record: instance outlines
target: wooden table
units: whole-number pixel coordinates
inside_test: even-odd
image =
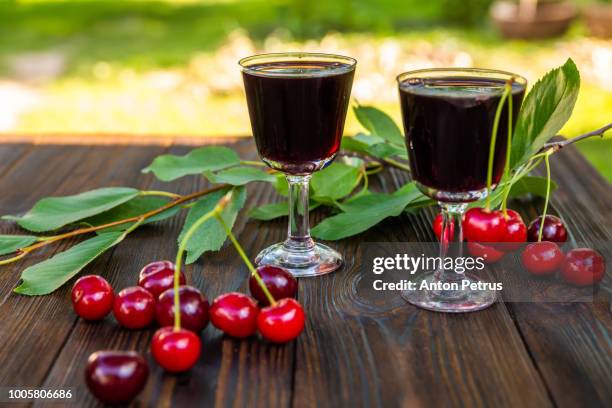
[[[189,375],[166,375],[151,361],[152,375],[135,405],[190,407],[226,406],[295,407],[383,406],[388,407],[490,406],[585,407],[609,406],[612,401],[612,319],[608,302],[556,304],[498,303],[485,311],[461,315],[440,314],[418,310],[396,297],[352,290],[359,270],[354,254],[358,243],[366,241],[433,241],[430,222],[435,210],[427,209],[414,216],[405,216],[386,221],[365,234],[333,244],[346,256],[346,267],[332,275],[300,281],[299,299],[307,311],[306,331],[292,344],[277,347],[256,338],[242,341],[226,338],[209,325],[203,333],[203,357]],[[48,297],[25,297],[11,293],[23,268],[75,243],[71,241],[47,248],[26,260],[0,269],[0,386],[71,387],[76,390],[76,407],[98,405],[84,387],[83,372],[88,354],[101,349],[132,349],[147,353],[153,330],[131,331],[119,329],[112,316],[99,323],[85,323],[71,311],[68,284]],[[202,178],[189,177],[165,184],[139,172],[161,153],[183,154],[191,148],[178,146],[62,146],[4,145],[0,147],[0,207],[4,215],[24,212],[45,195],[67,195],[104,186],[129,186],[187,193],[206,187]],[[564,149],[553,159],[553,175],[561,186],[554,196],[554,207],[567,219],[570,229],[578,241],[611,241],[612,188],[573,148]],[[153,260],[174,258],[182,219],[178,217],[158,226],[142,228],[86,268],[85,272],[102,274],[118,289],[135,284],[140,267]],[[247,270],[230,246],[206,256],[188,269],[188,279],[211,299],[223,292],[234,290],[246,291]],[[241,216],[235,226],[240,240],[252,257],[265,246],[284,239],[286,219],[263,224]],[[277,200],[272,188],[261,184],[249,188],[248,208]],[[379,180],[379,185],[389,190],[404,182],[406,175],[393,171]],[[235,143],[242,157],[257,158],[250,140]],[[526,203],[521,212],[531,220],[539,209]],[[13,224],[2,222],[2,233],[16,232]],[[313,225],[321,214],[313,213]]]

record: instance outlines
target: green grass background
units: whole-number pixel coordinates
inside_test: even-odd
[[[189,64],[195,54],[214,55],[236,29],[240,29],[260,47],[272,33],[281,33],[298,42],[317,41],[329,32],[338,32],[354,48],[364,41],[374,41],[392,38],[404,44],[421,41],[437,44],[450,42],[470,52],[476,66],[504,67],[524,65],[542,72],[559,64],[548,57],[563,55],[563,42],[583,38],[586,32],[580,23],[575,24],[563,40],[525,41],[505,41],[490,26],[486,15],[491,0],[336,0],[178,0],[156,1],[124,0],[76,0],[70,1],[29,0],[0,2],[0,79],[12,79],[11,60],[18,54],[57,50],[68,57],[62,75],[43,87],[51,96],[46,103],[20,118],[17,130],[29,131],[54,130],[105,130],[110,122],[128,132],[139,132],[134,116],[139,114],[138,106],[149,97],[146,93],[139,100],[138,78],[152,70],[181,68]],[[196,107],[197,113],[178,111],[173,101],[167,101],[160,117],[151,117],[147,133],[181,132],[215,135],[243,132],[246,118],[237,116],[233,121],[214,121],[243,101],[235,95],[216,95],[204,109]],[[563,131],[567,137],[589,131],[611,121],[612,113],[612,91],[586,81],[582,87],[574,115]],[[93,121],[85,114],[82,125],[75,116],[74,108],[86,93],[98,92],[102,95],[113,90],[127,88],[137,99],[132,111],[114,107],[112,98],[108,97],[107,115]],[[608,180],[612,181],[612,137],[608,136],[605,141],[591,140],[582,142],[579,147]],[[101,79],[94,74],[101,61],[110,66],[110,74]],[[382,103],[378,105],[398,119],[400,113],[397,104]],[[349,133],[359,128],[351,114],[346,128]],[[610,41],[603,41],[601,46],[610,48]]]

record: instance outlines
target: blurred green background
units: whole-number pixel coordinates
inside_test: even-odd
[[[363,104],[372,104],[400,118],[394,77],[402,71],[433,66],[472,66],[504,69],[523,74],[532,82],[547,71],[572,56],[582,73],[582,89],[574,115],[562,132],[567,136],[577,135],[609,123],[612,116],[612,40],[590,36],[584,22],[578,18],[563,37],[544,40],[510,40],[502,38],[489,19],[490,0],[199,0],[168,0],[164,1],[110,0],[98,1],[0,0],[0,134],[48,134],[50,143],[57,133],[120,133],[126,138],[137,138],[141,135],[179,135],[193,138],[194,143],[204,137],[251,134],[236,60],[253,53],[295,50],[333,52],[355,56],[359,61],[353,96]],[[612,181],[612,136],[605,139],[584,141],[579,147],[607,178]],[[347,125],[347,134],[356,132],[359,128],[351,113]],[[591,4],[588,0],[572,1],[580,9]]]

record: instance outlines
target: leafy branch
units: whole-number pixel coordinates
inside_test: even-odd
[[[16,249],[17,255],[11,258],[5,259],[0,261],[0,265],[8,264],[16,261],[22,258],[32,251],[62,240],[123,225],[129,223],[134,223],[139,226],[145,221],[165,211],[202,196],[228,187],[228,185],[220,185],[190,194],[185,196],[168,192],[154,191],[145,191],[141,192],[140,196],[153,195],[163,195],[175,198],[172,201],[160,207],[140,215],[122,219],[104,224],[82,228],[56,235],[35,238],[38,243]],[[131,226],[128,230],[134,230]]]
[[[555,152],[566,146],[570,145],[585,139],[597,136],[603,138],[606,131],[612,129],[612,123],[608,123],[608,124],[600,128],[590,132],[568,139],[563,140],[561,141],[546,143],[541,150],[541,152],[551,149],[553,149]],[[557,135],[557,137],[564,137],[561,135]]]

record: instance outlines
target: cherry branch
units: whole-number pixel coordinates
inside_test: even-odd
[[[566,146],[588,138],[598,136],[603,138],[606,131],[610,130],[612,127],[612,122],[600,128],[595,130],[575,137],[570,139],[566,139],[561,141],[547,143],[542,147],[541,152],[546,151],[552,148],[554,152],[555,152]],[[562,135],[558,135],[559,137],[563,137]]]
[[[172,201],[158,208],[143,214],[115,221],[97,226],[81,228],[61,234],[47,237],[41,237],[38,242],[29,246],[20,249],[16,251],[17,255],[11,258],[0,261],[0,265],[8,264],[17,261],[33,251],[58,241],[77,236],[90,233],[109,228],[133,222],[141,223],[150,218],[167,210],[180,205],[186,202],[225,188],[230,186],[226,184],[221,184],[210,188],[186,195],[180,195],[172,193],[164,194],[170,196],[175,197]]]

